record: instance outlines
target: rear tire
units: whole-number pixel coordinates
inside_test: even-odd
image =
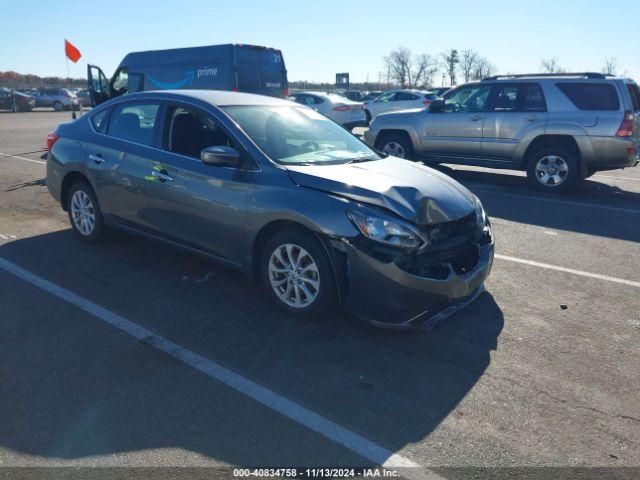
[[[297,315],[310,318],[320,316],[336,306],[337,302],[337,288],[330,261],[324,248],[320,241],[309,234],[295,229],[287,229],[276,234],[268,240],[262,252],[260,273],[264,289],[271,300],[280,308]]]
[[[56,112],[60,112],[63,111],[63,104],[59,101],[55,101],[52,106],[53,108]]]
[[[542,191],[555,192],[566,192],[572,189],[580,179],[580,165],[577,155],[569,148],[560,145],[543,147],[532,153],[529,157],[526,170],[528,183],[531,188]]]
[[[67,207],[69,219],[75,234],[83,241],[89,243],[94,243],[102,239],[104,232],[104,225],[102,216],[97,199],[90,185],[85,181],[78,181],[71,186],[67,196]]]
[[[395,134],[386,135],[377,142],[379,150],[391,156],[410,160],[413,159],[413,149],[410,141],[406,136]]]

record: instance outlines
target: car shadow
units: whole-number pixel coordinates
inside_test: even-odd
[[[142,239],[115,232],[101,245],[85,245],[68,230],[13,241],[0,246],[0,256],[276,392],[394,452],[426,439],[446,417],[461,418],[464,412],[457,407],[478,382],[489,365],[504,323],[501,310],[489,292],[429,333],[380,330],[338,310],[316,321],[304,321],[271,307],[259,285],[235,271],[190,254]],[[5,314],[0,321],[0,340],[5,359],[2,372],[0,444],[6,449],[50,459],[75,459],[162,448],[179,448],[236,466],[329,465],[372,465],[347,450],[310,433],[288,433],[293,423],[274,413],[262,419],[261,406],[201,374],[186,368],[171,358],[90,317],[78,319],[62,305],[40,309],[34,299],[28,310],[13,312],[7,302],[20,302],[19,294],[0,296]]]
[[[451,168],[440,164],[437,169],[457,180],[479,196],[489,216],[520,223],[554,229],[625,240],[640,242],[640,230],[636,226],[637,222],[635,218],[630,222],[622,219],[640,215],[640,193],[629,191],[597,181],[594,177],[578,184],[572,192],[564,194],[549,194],[532,190],[526,185],[526,177],[507,173],[498,170],[489,172],[473,170]]]

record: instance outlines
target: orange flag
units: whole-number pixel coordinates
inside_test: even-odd
[[[66,55],[72,62],[77,63],[77,61],[81,58],[81,54],[79,50],[73,45],[65,39],[65,53]]]

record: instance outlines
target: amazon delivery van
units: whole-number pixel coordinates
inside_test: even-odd
[[[88,64],[88,82],[93,106],[120,95],[142,91],[172,89],[206,89],[240,91],[284,98],[288,97],[287,74],[281,51],[276,49],[258,46],[238,44],[219,45],[128,53],[122,61],[110,81],[99,67]]]

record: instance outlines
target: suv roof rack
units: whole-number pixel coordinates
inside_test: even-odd
[[[575,73],[547,73],[523,74],[497,75],[485,78],[481,81],[516,78],[539,77],[582,77],[590,79],[604,79],[608,76],[601,73],[593,72],[579,72]]]

